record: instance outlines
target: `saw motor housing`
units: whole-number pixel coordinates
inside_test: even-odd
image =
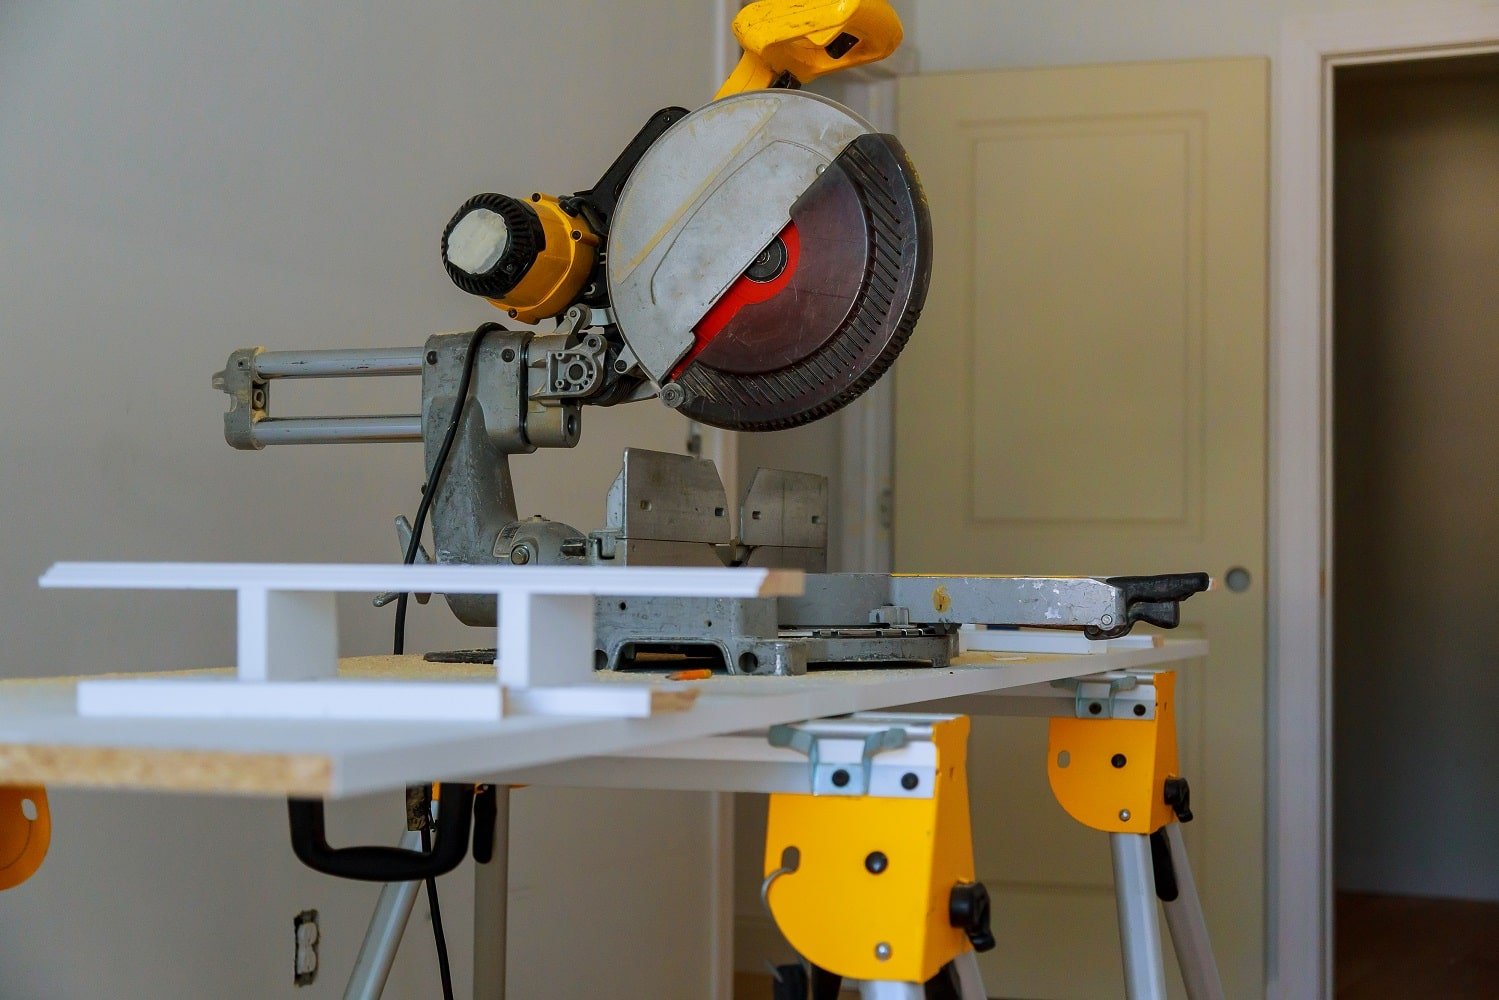
[[[475,196],[465,203],[444,232],[442,243],[443,260],[450,276],[461,289],[483,297],[521,323],[533,323],[556,316],[581,297],[596,261],[600,238],[578,211],[569,212],[556,197],[535,193],[525,202],[504,195],[488,193]]]

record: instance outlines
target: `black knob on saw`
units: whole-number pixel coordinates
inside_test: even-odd
[[[997,943],[990,926],[991,902],[985,886],[980,883],[958,883],[951,891],[949,901],[949,924],[964,931],[976,951],[983,952],[993,949]]]
[[[442,252],[445,269],[456,285],[468,293],[498,300],[514,288],[530,269],[546,245],[542,223],[535,210],[525,202],[501,194],[487,193],[474,196],[464,203],[448,224],[442,237]]]

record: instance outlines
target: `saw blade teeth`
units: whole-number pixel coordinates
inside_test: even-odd
[[[842,339],[837,339],[830,347],[830,353],[834,355],[834,359],[839,369],[849,369],[853,367],[856,361],[855,353],[850,345]]]
[[[842,371],[838,366],[831,364],[825,356],[818,356],[813,359],[813,364],[818,370],[819,378],[824,382],[833,382],[842,376]]]
[[[785,371],[784,378],[793,384],[793,395],[799,395],[810,391],[814,386],[813,381],[807,377],[804,369],[791,368]]]

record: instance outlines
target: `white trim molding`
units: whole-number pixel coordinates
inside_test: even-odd
[[[1331,178],[1333,70],[1340,65],[1452,56],[1499,49],[1499,3],[1470,0],[1369,9],[1286,19],[1274,76],[1272,195],[1272,334],[1270,348],[1270,520],[1268,862],[1267,994],[1285,999],[1332,995],[1332,649],[1332,451]]]

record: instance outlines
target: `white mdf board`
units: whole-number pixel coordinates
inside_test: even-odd
[[[1080,631],[1000,628],[986,628],[964,625],[959,636],[963,651],[1058,653],[1096,654],[1113,649],[1149,647],[1158,637],[1143,632],[1111,639],[1091,640]]]
[[[80,716],[75,705],[77,680],[2,682],[0,686],[0,780],[10,783],[275,795],[351,796],[389,790],[436,779],[473,779],[586,757],[613,756],[675,742],[758,729],[777,724],[983,694],[1107,671],[1155,667],[1206,656],[1207,644],[1199,640],[1170,640],[1161,646],[1084,655],[973,654],[944,669],[894,668],[816,673],[798,677],[720,676],[691,684],[700,695],[690,709],[633,719],[526,716],[438,725],[403,722],[229,719],[203,720],[96,718]],[[434,666],[412,656],[343,661],[344,676],[433,678]],[[595,684],[662,685],[665,678],[626,674],[600,674]],[[473,667],[452,670],[450,676],[472,676]]]
[[[533,567],[438,564],[234,563],[190,562],[178,563],[58,562],[39,579],[44,588],[199,590],[266,590],[278,592],[378,592],[491,593],[512,590],[548,595],[693,596],[756,597],[801,594],[802,571],[745,568],[639,567]]]
[[[237,680],[255,685],[251,690],[220,681],[184,685],[157,683],[152,691],[135,690],[133,681],[84,682],[79,689],[79,711],[92,715],[223,717],[254,714],[264,718],[342,717],[430,719],[493,718],[503,713],[497,692],[476,692],[472,701],[462,692],[432,688],[406,694],[385,686],[335,690],[270,683],[330,681],[338,676],[336,592],[490,594],[498,602],[497,681],[512,689],[539,687],[559,688],[586,683],[592,674],[594,597],[775,597],[802,593],[804,574],[796,570],[659,567],[533,567],[456,565],[354,564],[147,563],[57,563],[40,578],[41,586],[51,588],[236,591],[238,611]],[[551,702],[567,707],[554,693]]]

